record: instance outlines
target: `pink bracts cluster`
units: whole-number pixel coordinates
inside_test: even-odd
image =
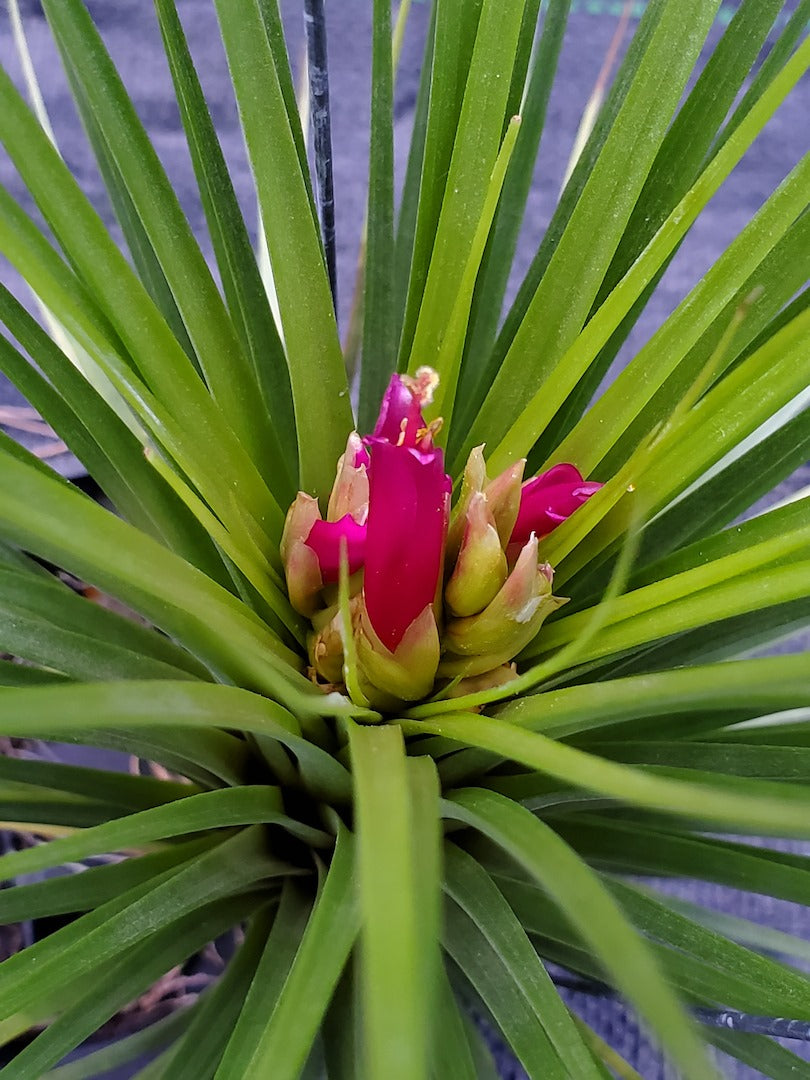
[[[477,685],[505,681],[513,672],[506,665],[534,637],[546,616],[564,601],[551,595],[552,568],[538,560],[538,542],[584,503],[601,485],[585,481],[573,465],[561,464],[523,483],[524,460],[489,481],[481,446],[471,451],[456,508],[450,515],[451,479],[445,472],[443,451],[433,443],[438,424],[426,424],[423,415],[437,381],[435,373],[424,367],[414,377],[392,376],[373,434],[364,438],[352,432],[338,468],[325,519],[314,498],[300,492],[288,513],[281,547],[291,604],[313,622],[308,649],[314,677],[331,684],[343,684],[344,651],[337,592],[342,557],[347,561],[351,589],[350,611],[360,687],[368,702],[385,709],[429,695],[438,677],[475,679]]]

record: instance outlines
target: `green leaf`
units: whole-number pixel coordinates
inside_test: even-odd
[[[580,1077],[584,1080],[600,1076],[551,979],[537,956],[520,923],[501,893],[483,868],[470,855],[449,842],[445,848],[445,890],[470,918],[495,952],[514,983],[531,1007],[565,1069],[565,1075]]]
[[[351,406],[321,245],[312,215],[312,208],[277,68],[257,0],[249,0],[237,10],[225,0],[216,0],[216,7],[254,173],[278,298],[291,382],[299,446],[300,486],[310,494],[327,495],[333,482],[335,465],[352,425]]]
[[[663,718],[670,714],[723,712],[727,715],[739,709],[751,709],[751,714],[758,715],[810,705],[810,694],[804,676],[804,659],[800,656],[779,656],[738,661],[721,666],[709,665],[566,688],[527,696],[498,709],[498,718],[557,738],[618,725],[639,718]]]
[[[796,1080],[810,1075],[810,1068],[805,1060],[766,1036],[754,1035],[744,1032],[712,1027],[705,1027],[704,1037],[719,1049],[751,1067],[772,1080]]]
[[[461,106],[456,127],[431,256],[409,352],[408,367],[412,374],[423,364],[435,367],[444,381],[455,382],[455,376],[446,381],[441,350],[446,318],[455,305],[482,215],[501,142],[517,42],[526,0],[483,0]]]
[[[721,586],[745,580],[747,586],[752,587],[749,577],[790,567],[806,549],[810,534],[810,498],[799,500],[785,509],[749,522],[740,532],[734,530],[698,544],[694,549],[683,549],[672,558],[657,566],[654,575],[644,575],[650,581],[617,598],[611,607],[594,649],[600,650],[611,629],[632,622],[644,613],[665,608],[674,613],[678,601],[707,592],[715,597]],[[541,636],[527,649],[531,652],[551,650],[581,635],[593,616],[593,609],[558,618],[554,626],[545,627]],[[721,609],[707,605],[705,623],[723,615]],[[680,629],[675,618],[664,623],[666,634],[676,633]],[[588,659],[592,654],[587,647],[576,659]]]
[[[312,904],[294,880],[287,879],[282,888],[280,903],[253,980],[216,1074],[219,1080],[225,1080],[246,1075],[245,1070],[262,1036],[269,1016],[277,1003],[311,915]]]
[[[239,1061],[245,1063],[244,1071],[236,1073],[226,1052],[217,1074],[218,1080],[240,1075],[272,1075],[280,1080],[297,1080],[305,1064],[334,990],[356,939],[359,927],[359,915],[356,894],[354,844],[351,835],[341,828],[330,868],[277,1000],[270,997],[263,1010],[264,1024],[253,1035],[251,1042],[242,1044]]]
[[[468,418],[467,407],[480,403],[486,392],[485,382],[492,374],[490,359],[504,296],[515,253],[519,233],[545,125],[547,109],[572,0],[553,0],[548,6],[544,19],[542,33],[531,61],[531,69],[522,100],[512,110],[521,115],[521,125],[507,174],[473,298],[470,326],[459,383],[459,397],[463,420]]]
[[[580,333],[685,86],[690,73],[719,6],[719,0],[672,0],[664,4],[659,20],[650,37],[630,87],[597,160],[563,232],[464,446],[466,450],[485,440],[494,448],[498,446],[524,408],[527,396],[534,395]],[[582,250],[590,252],[586,265],[582,262]],[[673,39],[680,43],[677,49],[671,48]]]
[[[810,896],[810,862],[797,856],[790,856],[759,846],[733,844],[701,835],[671,833],[659,828],[647,827],[637,818],[631,822],[591,815],[578,815],[569,822],[561,819],[555,822],[555,828],[591,864],[612,872],[660,876],[695,878],[806,905]]]
[[[58,741],[115,750],[158,763],[207,789],[217,789],[225,784],[235,786],[243,783],[249,772],[249,757],[245,740],[213,727],[198,728],[193,739],[189,739],[182,731],[176,733],[169,729],[144,728],[77,731],[74,726],[68,730],[64,728],[55,737]]]
[[[110,913],[106,904],[39,942],[38,946],[16,954],[4,963],[0,972],[4,1019],[37,1002],[49,999],[60,986],[84,977],[97,966],[154,932],[213,901],[235,894],[281,868],[266,853],[264,831],[258,828],[244,830],[165,877],[154,878],[146,892],[130,902],[123,898],[125,906]]]
[[[93,974],[90,990],[80,995],[46,1030],[20,1052],[5,1068],[8,1076],[21,1080],[41,1080],[45,1070],[54,1065],[116,1012],[148,989],[160,976],[192,955],[209,941],[251,913],[258,901],[255,893],[208,904],[163,928],[126,951],[110,965],[99,964]]]
[[[0,533],[15,543],[62,566],[130,604],[201,658],[242,684],[290,689],[296,698],[308,693],[301,680],[301,690],[292,690],[299,661],[246,606],[185,561],[84,497],[6,457],[0,490]]]
[[[516,984],[497,953],[474,923],[455,902],[447,900],[444,913],[444,944],[447,952],[464,974],[491,1014],[494,1022],[501,1030],[510,1047],[532,1079],[564,1080],[569,1075],[550,1043],[538,1018]]]
[[[173,1080],[202,1080],[213,1077],[223,1052],[238,1020],[263,952],[273,919],[266,909],[257,914],[247,929],[244,941],[235,956],[231,958],[223,975],[197,1002],[191,1022],[185,1032],[171,1049],[168,1065]]]
[[[69,871],[63,874],[30,884],[20,884],[0,890],[0,923],[4,925],[28,919],[36,919],[55,915],[84,912],[100,906],[142,884],[147,883],[166,870],[175,867],[214,845],[215,841],[210,836],[170,845],[163,850],[136,857],[132,857],[100,866],[92,866],[78,873]]]
[[[0,759],[0,780],[7,780],[17,784],[29,784],[49,789],[53,792],[67,792],[117,804],[131,811],[141,810],[199,793],[199,787],[183,782],[67,764],[61,761],[2,755]]]
[[[131,847],[142,848],[152,842],[190,833],[260,823],[286,824],[291,821],[283,812],[278,788],[246,785],[242,787],[202,793],[110,821],[40,846],[8,852],[0,857],[0,873],[4,880],[87,858],[93,855],[125,850]],[[300,826],[306,833],[309,827]]]
[[[358,419],[361,430],[372,430],[387,383],[396,366],[396,325],[394,319],[394,176],[393,65],[391,38],[391,0],[374,0],[372,27],[372,81],[366,257],[363,305],[363,337],[359,411]]]
[[[651,1025],[686,1077],[705,1078],[713,1074],[696,1033],[642,938],[636,933],[596,876],[554,831],[522,807],[499,795],[481,790],[467,789],[445,799],[443,806],[447,815],[481,831],[519,862],[553,899],[619,988]]]
[[[195,465],[204,471],[209,483],[217,483],[224,500],[221,472],[227,473],[229,494],[235,489],[246,511],[278,538],[282,524],[282,515],[255,467],[218,410],[191,363],[67,168],[5,73],[0,73],[0,137],[48,224],[82,278],[80,286],[62,264],[59,281],[49,280],[45,273],[55,270],[60,260],[49,257],[47,268],[41,263],[50,246],[39,236],[36,250],[27,250],[37,230],[31,223],[26,244],[19,233],[24,217],[3,192],[3,215],[6,219],[0,232],[3,250],[68,331],[101,364],[107,375],[125,372],[127,351],[166,414],[181,429],[203,441],[217,459],[217,470],[210,461],[198,460]],[[82,307],[58,310],[69,293]],[[99,325],[97,306],[105,313]]]
[[[400,243],[411,262],[399,352],[399,369],[404,371],[413,353],[412,346],[434,247],[466,84],[482,8],[483,0],[434,0],[431,39],[426,49],[430,60],[429,82],[424,91],[429,94],[424,133],[424,151],[413,156],[411,178],[419,181],[414,226],[409,223],[404,237],[400,228]]]
[[[433,1045],[432,1076],[437,1080],[481,1080],[473,1055],[466,1023],[443,965],[438,974],[436,1002],[437,1014]]]
[[[296,488],[297,450],[291,393],[285,355],[228,169],[189,50],[174,0],[158,0],[156,6],[165,48],[227,304],[244,352],[250,361],[259,396],[251,406],[249,422],[264,474],[270,477],[271,490],[276,491],[283,506],[292,499]]]
[[[349,730],[355,793],[359,891],[362,924],[361,959],[366,1067],[370,1076],[390,1076],[392,1080],[416,1080],[427,1077],[431,1040],[432,998],[435,964],[428,959],[435,950],[436,919],[421,920],[422,896],[431,896],[431,881],[416,881],[416,857],[421,845],[436,847],[439,817],[434,785],[432,824],[427,807],[420,807],[419,830],[409,787],[409,772],[401,730],[391,726],[371,727],[351,726]],[[438,893],[438,858],[432,864],[432,895]]]
[[[797,52],[726,147],[711,162],[671,214],[646,249],[581,333],[574,339],[527,406],[524,387],[521,398],[523,410],[490,458],[491,470],[496,473],[531,448],[632,305],[686,233],[689,227],[806,69],[810,46]],[[792,223],[807,198],[802,176],[809,163],[801,162],[711,272],[706,281],[692,291],[690,304],[681,304],[678,319],[668,319],[656,336],[656,360],[664,342],[675,364],[679,361]],[[643,381],[629,388],[633,406],[623,400],[608,417],[610,432],[595,432],[592,445],[577,427],[555,452],[552,460],[575,460],[587,472],[625,430],[626,425],[668,375],[672,366],[651,364],[649,347],[644,348],[632,365],[634,373],[645,363]],[[594,424],[592,417],[603,414],[605,395],[582,421],[582,427]],[[479,440],[474,430],[465,446],[472,446]],[[478,422],[482,431],[488,422],[482,414]],[[609,444],[594,457],[594,452],[605,440]],[[623,418],[620,425],[614,418],[620,412]],[[740,277],[730,272],[733,263]]]
[[[746,794],[646,774],[638,770],[599,758],[534,732],[528,732],[501,721],[470,714],[419,721],[422,730],[451,737],[466,745],[480,747],[574,785],[615,799],[622,803],[645,807],[688,818],[783,836],[807,836],[809,827],[805,799],[797,799],[798,791],[777,798],[772,789],[757,795],[757,785],[751,784]]]
[[[599,114],[590,136],[580,154],[570,178],[555,209],[540,246],[521,285],[516,298],[507,314],[496,344],[487,361],[485,371],[478,383],[477,392],[469,404],[469,417],[478,412],[489,388],[525,317],[533,297],[575,208],[635,77],[651,37],[659,24],[664,6],[664,0],[653,0],[645,6],[644,12]],[[450,452],[457,454],[458,441],[454,440]]]
[[[0,730],[22,737],[48,737],[57,740],[90,731],[91,744],[96,732],[110,733],[118,727],[128,733],[144,727],[144,742],[154,737],[156,744],[183,728],[195,729],[195,739],[209,728],[226,728],[265,736],[288,748],[297,759],[303,785],[319,797],[340,802],[349,801],[350,775],[335,758],[313,742],[303,737],[293,715],[268,699],[235,687],[188,682],[150,682],[77,684],[16,690],[0,695]],[[228,744],[226,763],[239,768],[243,759],[234,757]],[[178,750],[191,739],[177,740]],[[194,761],[194,747],[188,747],[189,758]]]
[[[175,193],[86,7],[78,0],[55,3],[45,0],[44,11],[69,70],[82,88],[83,94],[122,178],[171,289],[212,396],[255,461],[264,443],[254,435],[262,421],[251,369],[201,251],[193,235]]]
[[[46,1080],[94,1080],[105,1072],[136,1059],[144,1054],[148,1054],[162,1049],[184,1030],[190,1019],[190,1010],[177,1010],[145,1028],[82,1056],[78,1059],[45,1073]]]
[[[449,427],[454,408],[458,380],[474,289],[487,239],[520,128],[520,116],[511,119],[493,167],[477,226],[474,232],[453,305],[444,327],[435,366],[442,375],[434,396],[434,409],[445,421],[442,431]],[[445,437],[440,434],[440,442]]]
[[[708,366],[718,368],[711,374],[721,377],[768,340],[784,323],[774,322],[797,291],[805,285],[810,275],[810,215],[802,214],[743,283],[721,313],[686,354],[646,407],[642,409],[626,433],[620,436],[601,468],[609,472],[626,460],[648,432],[667,419],[682,398],[690,392]]]
[[[164,637],[88,599],[79,597],[74,591],[54,578],[48,579],[22,572],[0,570],[0,648],[13,655],[48,667],[77,679],[98,680],[121,678],[183,679],[196,678],[210,679],[208,672],[190,656]]]
[[[666,322],[644,347],[566,439],[555,450],[553,460],[574,460],[589,475],[608,454],[611,448],[712,323],[736,296],[748,279],[785,234],[808,203],[807,178],[810,173],[809,154],[798,164]],[[727,164],[724,153],[717,156],[667,220],[644,255],[645,259],[658,239],[662,236],[709,178]],[[759,107],[769,100],[781,101],[780,89],[792,85],[788,68]],[[805,53],[797,54],[794,70],[798,75],[810,54],[809,45]],[[658,417],[651,415],[648,422],[653,425]],[[747,130],[741,127],[735,139]],[[639,266],[637,262],[631,273],[636,273]],[[756,116],[753,112],[746,125]]]
[[[632,884],[608,880],[606,884],[637,927],[650,937],[686,954],[688,960],[704,961],[721,977],[728,976],[730,989],[735,981],[753,994],[754,1005],[765,1015],[785,1013],[794,1019],[807,1019],[810,1012],[810,981],[806,976],[783,964],[731,942],[718,933],[696,924],[690,919],[674,912],[647,892],[643,892]]]

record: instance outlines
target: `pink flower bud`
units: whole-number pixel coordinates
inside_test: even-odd
[[[369,620],[381,642],[392,652],[396,649],[411,624],[424,610],[435,603],[441,574],[451,484],[444,471],[442,450],[423,451],[373,438],[370,442],[369,497],[365,560],[364,599]]]
[[[454,570],[445,588],[445,602],[450,613],[455,616],[467,616],[477,614],[487,606],[502,586],[507,576],[507,562],[486,495],[477,491],[470,497],[466,513],[466,529]]]
[[[566,601],[551,594],[551,567],[538,564],[538,544],[535,536],[525,544],[512,571],[497,595],[480,614],[448,621],[443,640],[446,651],[439,668],[439,674],[446,676],[471,676],[483,673],[511,660],[535,637],[544,619]]]
[[[601,483],[584,481],[578,470],[571,464],[561,463],[523,484],[519,512],[509,540],[508,554],[511,559],[523,548],[533,533],[537,538],[545,536],[575,512],[593,494],[602,487]]]

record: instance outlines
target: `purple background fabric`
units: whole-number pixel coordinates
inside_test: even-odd
[[[624,359],[632,355],[698,280],[807,149],[807,118],[810,113],[810,79],[805,78],[696,224],[622,353]],[[364,208],[368,145],[370,0],[342,0],[327,5],[334,138],[340,322],[345,331]],[[623,6],[622,0],[573,0],[571,18],[515,265],[511,293],[527,268],[552,211],[577,126]],[[144,0],[86,0],[110,48],[207,254],[211,251],[151,5]],[[255,222],[254,196],[211,0],[177,0],[248,222]],[[32,52],[61,150],[83,187],[109,222],[112,217],[68,93],[63,75],[37,0],[22,0]],[[646,1080],[657,1080],[672,1075],[623,1006],[572,994],[570,1003],[613,1045],[628,1057]],[[429,8],[425,0],[414,0],[402,57],[396,100],[397,176],[401,183],[412,119]],[[731,892],[719,887],[686,882],[677,889],[691,899],[768,923],[805,937],[810,934],[807,911],[795,905]],[[281,0],[295,66],[304,49],[300,0]],[[6,18],[0,22],[0,59],[16,78],[20,73]],[[27,206],[31,206],[9,162],[0,159],[0,179]],[[810,469],[806,466],[776,493],[781,497],[810,483]],[[505,1051],[497,1051],[504,1080],[525,1076]],[[7,266],[2,266],[0,277],[21,299],[28,300],[25,287]],[[737,3],[724,3],[708,45],[716,43]],[[18,393],[0,378],[0,403],[20,403]],[[757,1075],[752,1070],[728,1064],[728,1075],[741,1078]],[[56,462],[65,472],[75,473],[76,465],[67,454]],[[635,3],[634,24],[645,3]]]

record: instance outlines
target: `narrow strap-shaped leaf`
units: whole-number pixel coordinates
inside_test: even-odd
[[[299,447],[300,484],[309,494],[327,495],[332,485],[336,460],[343,451],[352,420],[346,375],[337,334],[335,316],[321,247],[278,72],[256,0],[240,5],[238,11],[225,0],[217,0],[216,6],[257,186],[279,304],[292,388]]]
[[[359,927],[359,912],[356,896],[354,843],[351,834],[341,829],[328,873],[277,1000],[271,1010],[265,1010],[265,1025],[245,1056],[246,1067],[242,1075],[272,1075],[280,1080],[297,1080],[306,1062],[330,999],[356,939]],[[226,1055],[218,1071],[218,1080],[240,1075],[232,1072]]]
[[[467,1025],[443,965],[442,964],[438,976],[437,1001],[437,1018],[435,1028],[432,1077],[436,1080],[481,1080],[470,1043]]]
[[[296,93],[278,0],[258,0],[259,14],[278,77],[280,89],[297,154],[301,173],[311,206],[313,222],[317,230],[318,220],[311,180],[306,142],[302,128],[300,111]]]
[[[788,966],[730,941],[717,932],[697,925],[686,917],[673,912],[663,903],[629,883],[609,879],[605,882],[637,927],[651,937],[707,963],[718,972],[753,987],[762,1013],[783,1012],[795,1019],[807,1019],[810,1009],[810,980],[803,974]]]
[[[88,599],[84,599],[56,580],[40,579],[29,574],[0,570],[0,648],[11,654],[56,670],[77,679],[98,680],[121,678],[210,678],[205,668],[163,636]]]
[[[584,685],[527,696],[499,709],[499,718],[560,738],[579,732],[593,730],[641,717],[663,716],[670,712],[728,712],[747,707],[762,714],[810,706],[810,690],[804,677],[804,662],[802,656],[780,656],[743,660],[721,666],[710,665],[601,682],[597,685]]]
[[[742,96],[725,126],[719,140],[721,145],[728,140],[756,103],[775,75],[786,62],[806,31],[807,23],[810,18],[810,0],[799,0],[794,9],[790,14],[780,35],[774,43],[758,69],[753,75],[745,92]]]
[[[615,286],[696,178],[717,132],[747,77],[783,4],[781,0],[744,0],[704,67],[663,142],[631,216],[596,300],[597,307]]]
[[[486,392],[486,386],[479,386],[493,347],[503,300],[545,125],[547,109],[572,0],[552,0],[544,16],[542,34],[537,44],[523,98],[514,110],[521,115],[521,125],[475,291],[470,328],[459,385],[463,417],[468,417],[467,405],[473,414]]]
[[[481,215],[503,135],[505,113],[515,57],[515,50],[526,0],[483,1],[459,115],[430,262],[409,354],[408,367],[412,374],[422,365],[437,366],[442,377],[440,351],[446,314],[453,308]]]
[[[434,0],[431,28],[431,43],[427,50],[431,65],[425,92],[427,96],[423,152],[413,157],[411,178],[418,183],[418,199],[414,199],[415,221],[405,235],[413,228],[413,238],[406,243],[400,227],[403,261],[406,253],[410,261],[410,267],[399,351],[398,369],[405,370],[412,354],[412,345],[433,250],[461,108],[481,11],[483,0]]]
[[[134,811],[146,809],[200,792],[198,786],[174,780],[160,780],[151,776],[133,775],[110,770],[67,764],[63,762],[31,757],[14,757],[3,755],[0,759],[0,780],[11,781],[15,784],[28,784],[48,788],[55,792],[69,792],[115,803]]]
[[[44,1075],[49,1080],[94,1080],[97,1076],[120,1066],[126,1065],[144,1055],[160,1051],[184,1031],[192,1015],[189,1010],[177,1010],[145,1028],[93,1051],[75,1060],[51,1070]]]
[[[83,86],[67,56],[63,52],[62,57],[71,92],[93,153],[114,214],[123,234],[138,276],[192,363],[199,371],[199,363],[165,274],[116,161],[105,139]]]
[[[511,855],[549,894],[621,990],[650,1024],[687,1077],[705,1078],[713,1074],[701,1044],[679,1001],[662,975],[651,953],[596,876],[567,844],[550,828],[522,807],[499,795],[473,788],[453,794],[443,804],[448,815],[481,831]]]
[[[529,269],[507,314],[495,345],[486,360],[475,388],[467,387],[469,397],[467,417],[471,419],[478,412],[492,382],[525,316],[534,294],[575,208],[638,69],[649,41],[661,18],[664,0],[652,0],[645,7],[637,29],[597,118],[595,125],[579,157]],[[458,437],[450,444],[450,451],[455,456],[461,444]]]
[[[420,207],[419,190],[422,171],[425,166],[425,148],[431,85],[437,4],[436,0],[431,4],[431,14],[426,37],[414,114],[413,128],[410,141],[404,181],[399,203],[396,225],[394,261],[394,286],[397,341],[401,334],[413,255],[418,212]]]
[[[105,313],[155,394],[180,425],[209,441],[209,445],[220,457],[220,466],[230,469],[230,483],[237,486],[247,507],[278,536],[281,528],[281,513],[258,472],[217,407],[173,334],[66,166],[4,72],[0,74],[0,137],[50,226],[97,303]]]
[[[569,1074],[551,1044],[538,1018],[503,964],[494,947],[489,943],[473,921],[456,903],[449,899],[445,905],[443,940],[446,951],[460,969],[488,1010],[491,1016],[532,1080],[564,1080]]]
[[[810,1076],[810,1068],[805,1059],[766,1036],[758,1035],[712,1027],[704,1027],[704,1037],[717,1048],[773,1080],[795,1080]]]
[[[725,527],[745,509],[773,490],[775,486],[789,476],[810,457],[810,410],[805,409],[702,484],[655,519],[644,531],[638,560],[650,568],[643,570],[640,580],[651,579],[656,563],[671,565],[666,553],[673,552],[673,559],[685,558],[681,551],[696,552],[701,536],[710,536],[714,529]]]
[[[394,320],[394,152],[393,129],[393,64],[391,42],[391,0],[373,0],[371,131],[370,136],[365,291],[363,302],[363,346],[358,420],[361,430],[371,430],[390,375],[396,366],[396,328]]]
[[[159,747],[161,738],[172,737],[181,728],[197,729],[202,735],[208,729],[226,728],[256,733],[286,746],[296,757],[304,786],[314,794],[339,802],[346,801],[350,793],[350,778],[346,769],[329,753],[302,735],[293,715],[265,697],[234,687],[197,682],[137,681],[130,683],[104,683],[43,686],[0,693],[0,729],[14,735],[61,739],[97,729],[108,737],[118,727],[126,732],[126,742],[130,742],[133,729],[144,728],[144,744],[153,736]],[[229,757],[225,767],[242,762]],[[183,745],[186,738],[176,740],[179,750]]]
[[[666,132],[689,75],[718,8],[720,0],[669,0],[663,7],[660,19],[650,38],[625,99],[505,358],[471,433],[472,445],[487,438],[491,445],[498,444],[523,409],[526,397],[536,392],[581,331],[605,273]],[[584,268],[581,253],[587,246],[590,255]],[[677,40],[680,46],[673,50],[671,41]]]
[[[445,422],[440,432],[440,442],[446,437],[442,432],[449,428],[453,416],[458,389],[457,385],[463,356],[464,344],[476,279],[504,181],[520,129],[520,116],[511,119],[493,167],[481,209],[481,214],[472,237],[466,262],[463,268],[452,308],[447,317],[434,367],[442,374],[434,396],[434,407]]]
[[[608,796],[621,802],[708,822],[732,824],[737,828],[748,828],[782,836],[806,836],[810,830],[806,802],[796,791],[784,798],[774,795],[772,788],[760,796],[756,795],[757,785],[752,783],[746,794],[653,776],[627,766],[602,759],[534,732],[529,732],[497,720],[468,714],[418,722],[423,730],[455,738],[460,742],[488,750],[581,788]]]
[[[67,0],[54,4],[46,0],[44,8],[57,42],[82,90],[162,267],[211,392],[245,447],[254,455],[260,447],[253,436],[256,424],[251,421],[258,402],[250,367],[223,302],[174,191],[86,7],[78,0]]]
[[[554,452],[554,460],[576,460],[587,473],[594,469],[675,367],[687,354],[691,345],[708,329],[714,316],[719,315],[757,267],[785,234],[808,203],[807,178],[810,173],[810,155],[800,162],[679,307],[571,433]],[[612,418],[610,431],[596,436],[597,426],[609,414]]]
[[[16,543],[66,568],[130,604],[210,664],[230,671],[237,682],[247,683],[268,678],[279,690],[288,687],[296,698],[306,690],[301,678],[301,690],[293,690],[298,657],[275,637],[246,606],[185,561],[91,501],[6,456],[0,486],[0,533]]]
[[[713,159],[603,305],[568,349],[489,459],[495,473],[507,463],[528,452],[596,356],[612,332],[688,230],[694,220],[804,72],[810,55],[810,45],[797,53],[765,93],[722,152]],[[656,337],[669,341],[676,364],[697,340],[793,222],[806,204],[806,186],[802,178],[808,165],[805,160],[798,165],[734,244],[732,254],[724,254],[728,278],[715,268],[707,285],[697,285],[693,293],[717,304],[716,311],[704,304],[681,306],[681,316],[694,331],[694,338],[682,340],[682,334],[670,339],[672,320],[666,322]],[[565,454],[581,455],[588,462],[594,461],[588,444],[574,445],[580,434],[577,427],[555,452],[554,460],[563,460]],[[629,405],[616,404],[624,418],[619,429],[609,425],[612,434],[593,436],[599,444],[607,436],[608,442],[622,434],[629,419],[624,414]],[[592,424],[591,416],[602,414],[601,399],[582,422],[581,427]],[[735,253],[745,254],[737,277],[731,266]],[[641,387],[630,389],[632,398],[645,393]],[[769,228],[777,220],[777,235],[771,237]],[[660,370],[661,382],[668,376],[669,368]],[[475,445],[472,434],[465,445]]]
[[[282,888],[280,902],[252,983],[216,1073],[218,1080],[227,1080],[246,1075],[245,1070],[255,1047],[261,1038],[269,1016],[275,1007],[311,916],[312,902],[292,879],[287,879]]]
[[[592,864],[610,872],[663,876],[689,877],[807,905],[810,894],[810,865],[805,857],[788,855],[757,846],[730,843],[702,835],[674,834],[659,828],[647,827],[637,819],[631,822],[583,814],[571,819],[555,821],[555,828]]]
[[[605,491],[619,493],[626,477],[632,477],[637,496],[649,516],[667,506],[698,479],[807,389],[808,364],[802,343],[810,326],[810,307],[797,316],[716,385],[695,405],[662,430],[658,438],[646,441],[631,458],[624,470]],[[597,567],[616,550],[626,529],[626,509],[614,499],[614,506],[605,501],[606,513],[596,506],[596,519],[587,517],[590,506],[586,506],[580,522],[565,521],[545,545],[542,553],[557,566],[557,582],[569,581],[579,570]]]
[[[429,1004],[433,977],[427,955],[436,948],[425,931],[430,927],[435,936],[437,919],[421,921],[419,890],[429,891],[430,883],[416,881],[416,855],[419,844],[435,845],[438,832],[438,807],[434,793],[433,836],[423,834],[430,825],[425,807],[420,807],[422,830],[416,830],[416,816],[409,788],[407,762],[402,734],[396,727],[350,727],[350,737],[357,818],[359,898],[362,921],[362,965],[366,1067],[369,1075],[390,1076],[392,1080],[420,1080],[428,1076],[431,1010]],[[438,859],[433,866],[433,893],[438,892]]]
[[[184,366],[189,362],[145,293],[102,225],[75,186],[72,176],[59,174],[65,166],[58,157],[42,166],[46,174],[51,164],[66,188],[57,206],[60,216],[69,207],[67,230],[75,228],[76,220],[83,221],[83,251],[88,248],[87,235],[94,237],[92,273],[96,273],[104,251],[108,257],[100,282],[91,278],[92,292],[85,287],[49,244],[31,218],[0,188],[0,248],[63,328],[83,349],[87,377],[95,382],[143,441],[147,430],[185,472],[231,527],[251,528],[254,541],[267,548],[269,537],[281,535],[282,512],[192,368],[188,385],[177,395],[184,378],[179,373],[169,387],[161,382],[172,369],[171,350],[178,349]],[[156,355],[167,361],[153,380],[159,397],[148,388],[135,369],[130,346],[147,372]],[[137,338],[125,344],[97,304],[97,300],[111,300],[117,324],[123,316],[127,327],[120,328],[125,339],[130,331]],[[195,451],[199,438],[206,440],[211,452],[206,458]],[[33,122],[19,102],[25,140],[27,124]],[[4,76],[0,72],[0,100],[5,92]],[[46,139],[45,156],[55,153]],[[53,183],[46,190],[51,198]]]
[[[17,953],[4,964],[0,976],[4,1018],[51,994],[61,984],[75,981],[100,963],[113,958],[122,950],[181,917],[225,896],[233,895],[281,868],[266,853],[263,829],[251,828],[240,832],[163,878],[158,878],[137,898],[128,903],[126,893],[123,908],[115,903],[115,912],[108,912],[106,904],[37,944],[49,947]],[[59,948],[65,938],[71,943]]]
[[[40,1080],[46,1069],[55,1064],[109,1018],[144,991],[163,974],[192,955],[208,941],[251,913],[258,901],[254,893],[232,899],[220,900],[177,920],[126,951],[113,964],[100,964],[87,984],[90,988],[75,1001],[36,1039],[20,1052],[6,1068],[8,1075],[19,1080]],[[234,963],[239,967],[239,957]]]
[[[115,750],[161,764],[206,789],[218,789],[224,784],[235,786],[243,783],[248,773],[249,757],[245,741],[217,728],[198,728],[193,739],[189,739],[183,732],[175,732],[168,728],[114,729],[106,730],[78,731],[73,727],[54,737],[64,742]]]
[[[174,1080],[200,1080],[214,1076],[218,1063],[238,1021],[244,1003],[262,956],[273,921],[272,914],[266,909],[257,913],[247,929],[244,941],[219,980],[197,1003],[192,1020],[187,1030],[171,1049],[167,1067]]]
[[[531,1006],[569,1075],[586,1079],[600,1076],[552,981],[531,945],[519,921],[490,877],[475,859],[452,843],[445,845],[445,890],[473,921],[495,950],[517,986]]]
[[[278,788],[246,785],[238,788],[206,792],[120,818],[54,841],[50,844],[8,852],[0,857],[0,872],[4,880],[97,855],[147,845],[153,841],[205,830],[268,822],[284,824],[286,817],[282,810]]]
[[[605,628],[624,626],[625,631],[630,629],[627,622],[655,609],[660,612],[666,605],[688,598],[702,604],[698,594],[707,589],[716,590],[719,586],[739,580],[744,575],[747,586],[753,587],[747,576],[759,570],[774,574],[796,562],[806,553],[810,535],[810,499],[805,499],[790,508],[791,514],[777,514],[773,532],[768,521],[760,531],[766,538],[759,539],[756,532],[738,547],[734,545],[728,554],[710,548],[702,559],[682,569],[675,563],[668,574],[663,574],[617,598],[606,617]],[[561,619],[543,631],[542,644],[536,643],[533,652],[552,650],[582,633],[592,615],[582,611]],[[608,631],[603,627],[593,648],[601,652]],[[676,624],[661,623],[667,635],[678,631]],[[708,622],[723,614],[706,610]],[[588,647],[577,659],[589,659]]]
[[[213,845],[215,841],[209,836],[171,845],[162,850],[143,855],[84,869],[79,873],[68,872],[29,884],[18,885],[0,890],[0,922],[4,925],[18,921],[71,913],[81,913],[100,906],[176,866]]]
[[[156,8],[202,202],[228,307],[243,348],[251,362],[260,399],[250,415],[257,439],[263,440],[260,461],[272,487],[283,501],[286,485],[292,488],[288,495],[291,501],[297,470],[295,432],[291,392],[285,356],[233,185],[177,12],[175,0],[157,0]]]

